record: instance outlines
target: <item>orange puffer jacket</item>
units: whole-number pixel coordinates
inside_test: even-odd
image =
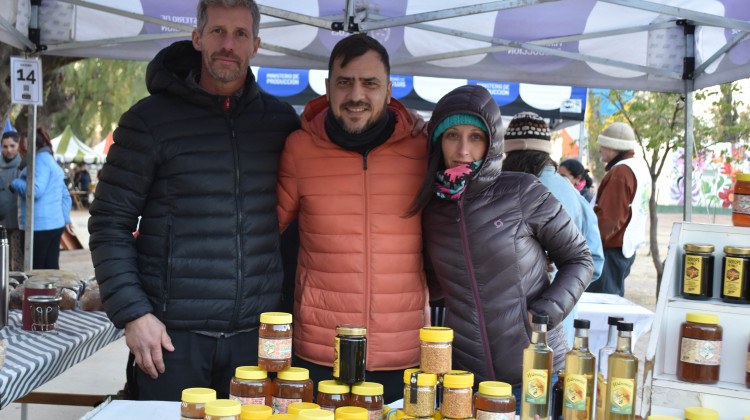
[[[412,137],[410,133],[413,122],[403,105],[392,99],[389,107],[396,117],[395,131],[387,141],[367,154],[366,165],[362,154],[341,148],[330,141],[323,126],[329,104],[324,96],[308,103],[302,117],[302,128],[289,135],[280,162],[277,206],[281,231],[299,215],[300,246],[295,286],[294,323],[294,350],[299,357],[321,365],[333,365],[335,328],[342,324],[357,324],[367,327],[367,370],[393,370],[416,366],[419,362],[419,329],[428,323],[427,291],[423,266],[421,224],[420,215],[404,218],[424,178],[427,152],[425,136]]]

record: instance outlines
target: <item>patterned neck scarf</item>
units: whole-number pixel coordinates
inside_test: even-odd
[[[480,167],[483,160],[479,160],[468,164],[461,165],[441,171],[437,171],[436,176],[437,180],[435,184],[436,195],[442,199],[453,200],[458,200],[462,195],[466,188],[467,181],[474,172]]]

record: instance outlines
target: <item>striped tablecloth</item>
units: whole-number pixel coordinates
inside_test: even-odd
[[[0,372],[0,409],[31,392],[35,389],[74,365],[90,356],[104,346],[122,336],[124,331],[115,328],[103,312],[89,312],[77,310],[61,311],[53,332],[33,332],[22,330],[21,310],[11,310],[9,318],[9,325],[0,330],[0,339],[4,341],[7,349],[5,361]]]

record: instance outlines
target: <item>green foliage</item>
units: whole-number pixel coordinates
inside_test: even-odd
[[[74,133],[82,140],[90,145],[106,136],[108,132],[114,129],[121,115],[136,102],[147,95],[145,83],[145,74],[147,63],[134,61],[103,59],[85,59],[65,66],[64,91],[75,96],[75,103],[69,108],[57,113],[54,118],[55,126],[62,130],[65,126],[70,125]]]

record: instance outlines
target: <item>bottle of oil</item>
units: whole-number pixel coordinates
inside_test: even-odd
[[[585,319],[574,319],[575,335],[573,349],[565,355],[565,376],[563,410],[563,416],[565,420],[589,420],[593,418],[592,407],[594,392],[595,358],[588,348],[590,321]]]
[[[551,381],[553,365],[553,351],[547,344],[547,331],[548,315],[532,315],[532,329],[531,344],[523,351],[523,378],[521,420],[549,420],[551,393]]]
[[[618,316],[608,316],[608,322],[609,328],[607,342],[599,351],[598,356],[598,370],[595,401],[596,409],[596,414],[595,418],[602,420],[605,418],[605,403],[607,386],[608,370],[608,364],[609,356],[615,352],[617,339],[617,323],[625,318]]]
[[[635,398],[637,390],[637,379],[638,359],[632,354],[631,345],[631,336],[633,328],[633,322],[619,321],[617,325],[618,334],[616,351],[609,357],[608,368],[609,378],[607,387],[605,407],[605,420],[635,420]]]

